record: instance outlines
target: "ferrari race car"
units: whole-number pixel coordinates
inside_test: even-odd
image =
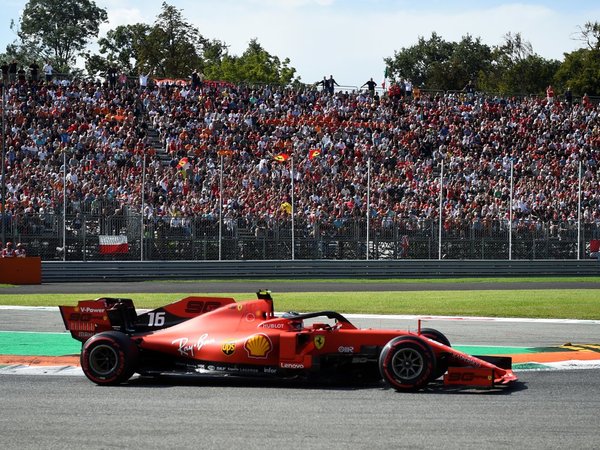
[[[437,330],[418,327],[418,332],[381,329],[359,329],[340,313],[329,311],[275,315],[270,291],[258,291],[258,299],[238,302],[231,298],[211,297],[189,297],[151,311],[137,314],[132,300],[120,298],[103,298],[78,302],[78,306],[59,306],[64,323],[74,338],[83,343],[80,359],[84,374],[97,385],[116,385],[127,381],[135,372],[148,377],[171,373],[190,374],[226,374],[239,376],[310,377],[373,382],[382,378],[397,391],[417,390],[442,376],[446,385],[486,386],[505,385],[517,380],[511,369],[512,359],[504,357],[471,356],[452,348],[447,338]]]

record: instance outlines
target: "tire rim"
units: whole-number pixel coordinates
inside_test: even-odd
[[[93,348],[90,352],[88,360],[89,361],[90,369],[99,376],[105,376],[109,375],[115,371],[118,365],[118,356],[115,349],[108,345],[101,344]]]
[[[411,380],[417,378],[423,370],[424,366],[424,362],[423,357],[419,351],[411,348],[406,348],[396,351],[392,358],[391,365],[392,370],[397,378],[403,380]]]

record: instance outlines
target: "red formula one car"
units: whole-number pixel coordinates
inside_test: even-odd
[[[154,375],[169,373],[201,374],[220,373],[240,376],[309,377],[339,377],[343,379],[371,381],[382,378],[398,391],[419,389],[443,375],[446,385],[490,386],[507,384],[518,379],[512,371],[510,358],[471,356],[453,349],[445,335],[433,329],[419,329],[416,333],[400,330],[374,329],[359,329],[341,314],[331,311],[275,315],[272,299],[268,291],[261,291],[256,300],[237,302],[231,298],[209,297],[188,297],[163,307],[137,315],[132,300],[117,298],[103,298],[78,302],[77,306],[59,306],[66,327],[75,339],[82,341],[81,364],[86,377],[100,385],[112,385],[126,382],[133,374]]]

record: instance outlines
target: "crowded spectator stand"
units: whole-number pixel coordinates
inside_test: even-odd
[[[30,249],[49,258],[67,258],[67,242],[97,241],[75,251],[73,258],[97,257],[98,235],[129,235],[132,248],[146,246],[146,257],[243,258],[288,254],[293,256],[297,243],[281,244],[297,235],[319,244],[306,247],[306,254],[328,257],[402,257],[442,257],[441,241],[496,239],[496,248],[469,251],[462,243],[460,257],[472,251],[483,257],[508,256],[505,246],[513,232],[538,241],[556,237],[561,254],[581,258],[585,243],[596,234],[600,220],[598,184],[598,147],[600,136],[598,108],[586,97],[571,104],[553,97],[493,97],[478,93],[418,93],[408,80],[397,80],[385,95],[304,87],[246,86],[204,79],[194,90],[187,79],[155,79],[142,90],[128,85],[53,78],[49,80],[16,80],[7,85],[4,222],[6,236],[35,244]],[[263,250],[246,252],[232,244],[226,255],[193,247],[200,236],[219,243],[238,237],[261,242]],[[392,240],[392,250],[373,250],[373,239]],[[563,250],[574,242],[574,227],[582,227],[584,235],[571,250]],[[284,165],[274,158],[283,153],[293,156]],[[405,250],[404,235],[409,236],[410,248]],[[551,252],[538,243],[539,254]],[[179,165],[183,158],[188,158],[185,170]],[[270,249],[266,239],[277,239]],[[318,148],[318,157],[309,157]]]

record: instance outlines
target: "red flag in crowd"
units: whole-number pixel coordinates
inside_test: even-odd
[[[224,149],[222,150],[218,150],[217,152],[218,156],[229,156],[233,155],[233,151],[232,150]]]
[[[321,155],[321,150],[317,148],[318,149],[313,149],[309,151],[309,159],[311,160]]]
[[[190,167],[189,163],[189,159],[186,157],[182,157],[177,166],[177,168],[182,170],[186,170]]]
[[[274,156],[274,159],[279,162],[284,162],[288,160],[289,159],[289,155],[285,153],[281,153]]]

